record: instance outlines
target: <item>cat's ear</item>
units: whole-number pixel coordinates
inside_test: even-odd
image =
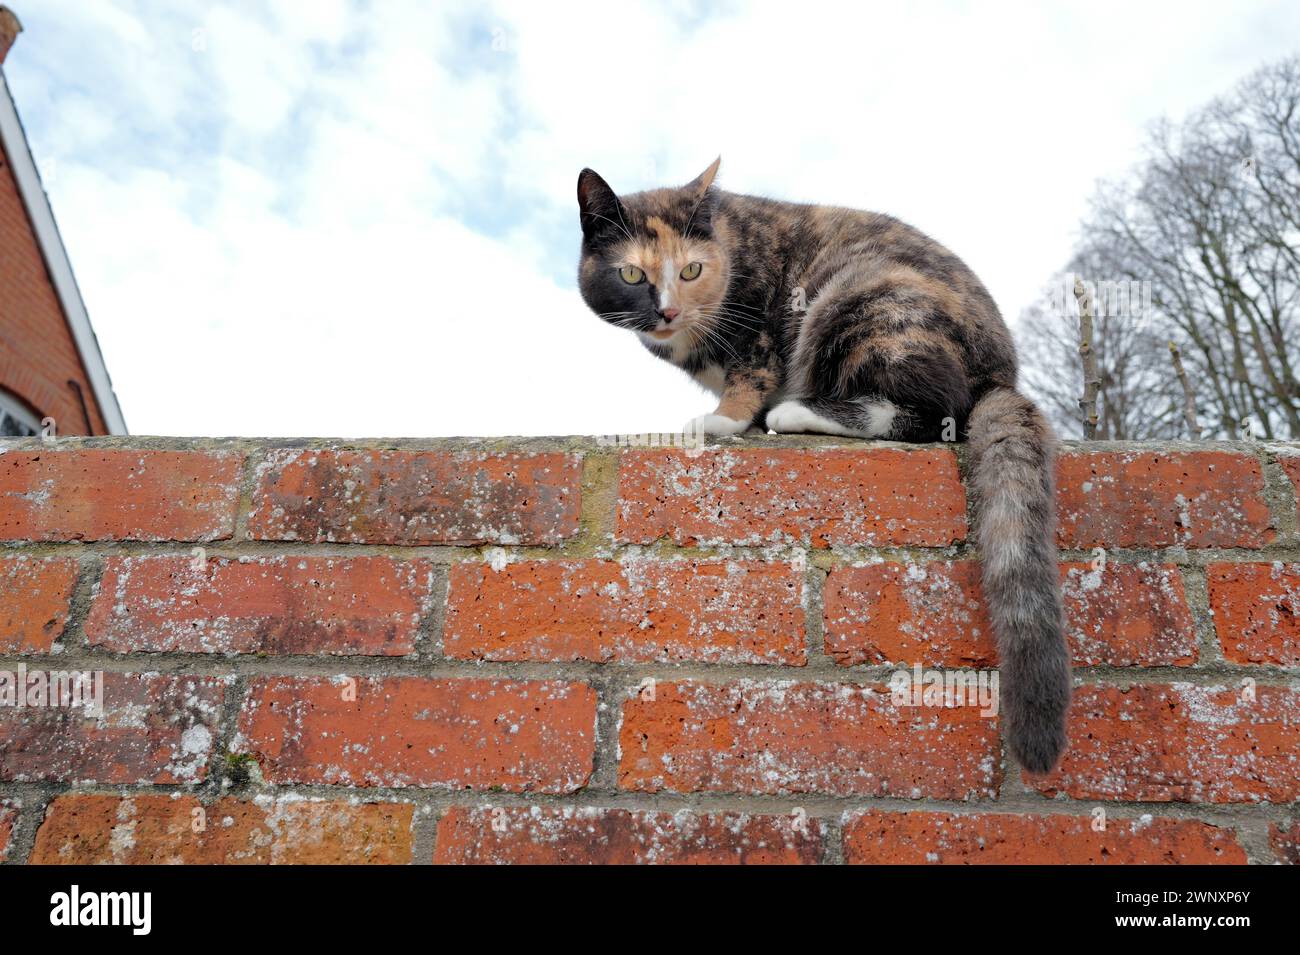
[[[693,197],[693,205],[684,231],[688,234],[707,238],[711,236],[714,213],[718,203],[718,193],[711,189],[722,159],[720,155],[706,170],[684,187],[685,191]]]
[[[703,196],[712,185],[720,166],[721,159],[719,155],[708,168],[688,184],[685,188],[693,192],[698,198]]]
[[[625,211],[618,197],[602,177],[590,168],[584,168],[578,177],[577,194],[580,210],[580,220],[585,244],[593,244],[609,233],[627,233]]]

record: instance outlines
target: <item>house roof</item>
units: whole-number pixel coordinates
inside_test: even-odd
[[[103,418],[111,434],[127,434],[127,427],[114,391],[106,365],[77,284],[46,193],[44,189],[3,71],[0,65],[0,143],[8,157],[17,186],[51,279]],[[0,17],[13,14],[4,7],[0,7]]]

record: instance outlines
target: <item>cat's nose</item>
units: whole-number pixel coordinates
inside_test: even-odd
[[[660,311],[660,315],[667,323],[671,323],[680,313],[680,310],[676,308],[668,308]]]

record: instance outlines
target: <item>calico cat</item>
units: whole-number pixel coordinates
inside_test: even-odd
[[[968,440],[982,579],[1001,658],[1001,705],[1012,755],[1029,771],[1047,772],[1063,753],[1071,682],[1053,537],[1053,431],[1037,408],[1016,390],[1017,361],[1011,337],[992,298],[964,262],[924,234],[886,215],[727,193],[714,187],[720,159],[687,185],[618,196],[595,171],[583,169],[577,186],[582,234],[579,285],[584,302],[606,322],[634,331],[653,354],[678,366],[719,397],[717,409],[688,423],[686,430],[726,436],[754,428],[904,441]]]

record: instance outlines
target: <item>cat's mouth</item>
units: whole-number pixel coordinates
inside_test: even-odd
[[[666,340],[672,337],[679,331],[681,326],[674,328],[666,328],[654,330],[649,333],[654,337],[660,340]]]

